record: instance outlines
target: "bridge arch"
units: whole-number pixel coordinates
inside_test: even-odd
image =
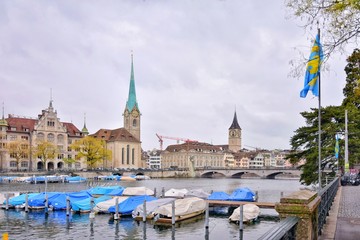
[[[221,178],[226,177],[226,175],[222,173],[215,171],[209,171],[207,172],[206,172],[200,175],[202,176],[199,177],[204,178]]]

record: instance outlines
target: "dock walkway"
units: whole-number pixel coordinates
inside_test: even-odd
[[[326,220],[327,222],[322,230],[323,234],[318,238],[325,240],[325,239],[348,240],[348,239],[352,240],[359,239],[360,233],[360,186],[340,186],[331,209],[329,215]]]
[[[239,207],[240,205],[249,204],[254,204],[258,206],[260,208],[267,208],[274,209],[275,207],[275,203],[267,202],[254,202],[236,201],[230,201],[212,200],[207,200],[209,204],[210,207],[215,206],[224,206],[235,207]]]

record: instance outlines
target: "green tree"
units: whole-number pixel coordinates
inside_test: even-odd
[[[47,141],[38,141],[36,146],[34,148],[33,154],[35,158],[39,158],[43,164],[43,165],[45,168],[45,170],[49,170],[47,168],[47,164],[46,164],[49,159],[53,159],[55,158],[57,153],[57,149],[55,145],[51,142]]]
[[[11,158],[15,159],[17,168],[17,170],[19,170],[19,166],[22,160],[28,158],[29,154],[29,146],[27,141],[23,140],[19,140],[17,141],[12,141],[8,143],[7,142],[6,148]]]
[[[72,144],[71,143],[71,148],[78,152],[77,156],[79,159],[84,157],[89,168],[93,168],[95,167],[97,163],[101,162],[105,159],[107,159],[111,160],[111,151],[106,148],[106,144],[104,140],[97,139],[93,137],[89,136],[85,137],[80,140],[76,141]]]
[[[352,42],[356,43],[358,39],[360,31],[360,0],[309,0],[286,0],[285,4],[290,11],[290,14],[300,19],[304,23],[303,27],[308,30],[312,31],[317,27],[318,23],[321,29],[322,35],[322,41],[324,48],[324,52],[329,55],[336,50],[342,50],[347,44]]]
[[[360,55],[357,48],[352,55],[348,58],[348,63],[345,69],[347,74],[346,85],[344,88],[344,93],[345,97],[341,106],[330,106],[321,108],[321,169],[324,169],[326,165],[331,167],[336,166],[336,159],[334,158],[335,134],[340,134],[344,135],[345,131],[345,110],[348,110],[348,149],[350,166],[359,162],[360,156],[360,117],[358,87],[359,75],[355,74],[360,72],[360,64],[355,64],[360,62]],[[318,181],[318,109],[311,109],[311,111],[301,113],[305,120],[306,126],[301,127],[296,130],[294,135],[290,141],[292,153],[287,157],[292,163],[296,163],[305,158],[307,162],[302,166],[303,172],[300,181],[308,185]],[[339,164],[343,167],[344,159],[344,140],[340,140],[339,144],[341,147]]]

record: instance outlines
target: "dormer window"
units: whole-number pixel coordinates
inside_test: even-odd
[[[55,122],[50,120],[48,121],[47,122],[47,126],[52,127],[56,126],[55,125]]]

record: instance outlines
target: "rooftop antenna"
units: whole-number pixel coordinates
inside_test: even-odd
[[[4,102],[2,102],[2,119],[4,119]]]
[[[50,108],[54,107],[52,105],[53,100],[52,99],[52,88],[50,88]]]

